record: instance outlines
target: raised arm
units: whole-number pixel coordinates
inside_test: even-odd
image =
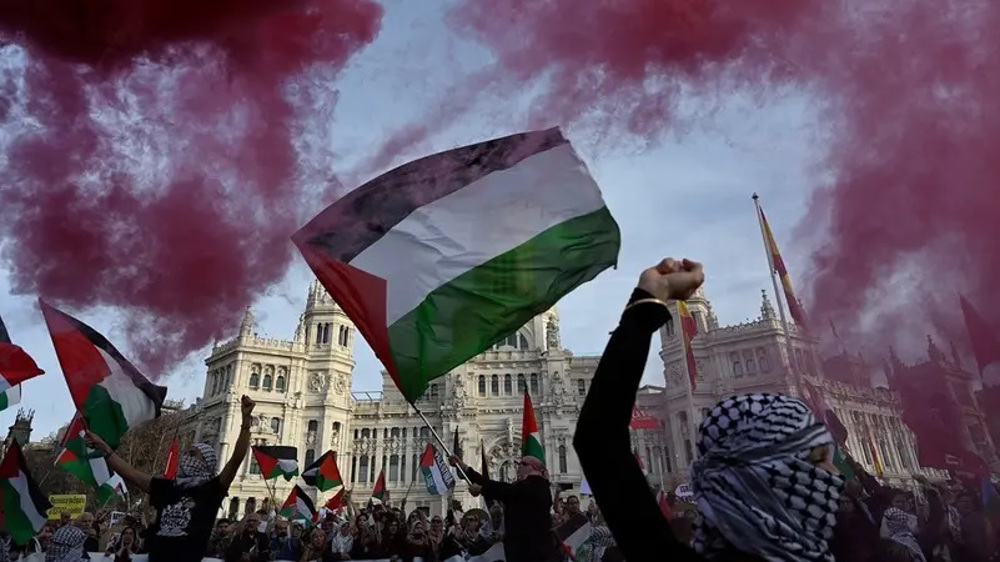
[[[220,474],[220,482],[224,490],[227,490],[235,478],[240,466],[244,460],[249,449],[250,437],[251,415],[256,403],[246,395],[243,395],[241,399],[241,410],[242,416],[240,432],[235,444],[231,457],[223,469]]]
[[[133,467],[116,453],[113,449],[98,436],[88,430],[86,436],[87,446],[101,451],[105,455],[108,465],[115,473],[119,474],[126,483],[131,487],[137,488],[144,492],[149,493],[152,476],[138,470]]]
[[[629,427],[636,396],[649,351],[652,335],[671,318],[665,302],[670,299],[687,299],[701,284],[704,277],[699,264],[687,261],[664,260],[658,266],[645,270],[623,313],[618,328],[613,332],[600,361],[578,420],[573,443],[584,473],[606,521],[626,560],[648,559],[650,553],[656,552],[663,559],[694,560],[694,553],[675,539],[631,450]]]

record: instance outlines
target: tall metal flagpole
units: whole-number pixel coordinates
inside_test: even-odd
[[[775,269],[772,252],[771,242],[768,236],[765,226],[763,213],[759,203],[759,197],[756,192],[751,196],[754,203],[767,259],[771,279],[779,312],[779,316],[787,347],[788,363],[794,378],[796,391],[800,397],[804,396],[801,384],[801,376],[796,366],[793,344],[784,306],[784,293],[780,290]]]
[[[412,402],[409,403],[414,409],[418,415],[429,429],[431,433],[443,450],[447,458],[451,457],[452,453],[421,410]],[[456,467],[461,475],[465,478],[466,481],[471,482],[460,465]]]

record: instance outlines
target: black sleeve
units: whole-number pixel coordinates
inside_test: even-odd
[[[158,508],[164,507],[170,503],[171,499],[174,495],[175,485],[173,480],[160,477],[153,477],[150,482],[149,497],[151,505]]]
[[[670,319],[670,314],[662,304],[650,302],[638,304],[625,310],[603,353],[578,420],[574,443],[583,471],[601,511],[625,559],[631,561],[649,560],[652,556],[659,560],[700,560],[695,553],[676,539],[658,506],[654,496],[631,450],[629,428],[636,396],[650,347],[651,336]],[[637,288],[628,303],[653,296]]]

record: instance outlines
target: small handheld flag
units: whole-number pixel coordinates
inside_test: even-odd
[[[342,485],[342,478],[336,460],[334,451],[328,451],[306,468],[302,475],[302,479],[307,485],[315,487],[320,491],[324,492]]]
[[[299,470],[297,458],[297,448],[289,446],[254,446],[251,450],[265,480],[276,478],[282,475],[287,482],[299,475]]]

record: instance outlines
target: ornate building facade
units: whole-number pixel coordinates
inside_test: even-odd
[[[313,283],[293,339],[283,340],[257,335],[252,312],[247,312],[234,339],[216,345],[206,361],[208,370],[203,396],[190,410],[182,442],[203,441],[216,445],[223,463],[231,453],[240,428],[239,396],[246,393],[257,402],[251,431],[253,444],[296,446],[301,469],[328,450],[335,450],[342,476],[356,503],[366,502],[382,469],[393,504],[406,498],[408,507],[424,507],[442,514],[449,499],[428,494],[417,463],[432,434],[414,409],[405,401],[385,372],[381,391],[351,392],[356,329],[320,285]],[[561,346],[557,312],[553,309],[542,314],[498,344],[433,382],[417,405],[441,438],[451,447],[456,431],[465,461],[478,470],[483,448],[493,478],[513,479],[519,454],[524,387],[531,393],[552,480],[578,488],[583,478],[571,443],[575,422],[600,357],[575,355]],[[295,483],[282,480],[264,482],[252,457],[247,459],[231,489],[223,514],[234,517],[276,501],[282,503]],[[460,482],[453,497],[467,506],[480,504]],[[321,506],[334,491],[313,498]]]

